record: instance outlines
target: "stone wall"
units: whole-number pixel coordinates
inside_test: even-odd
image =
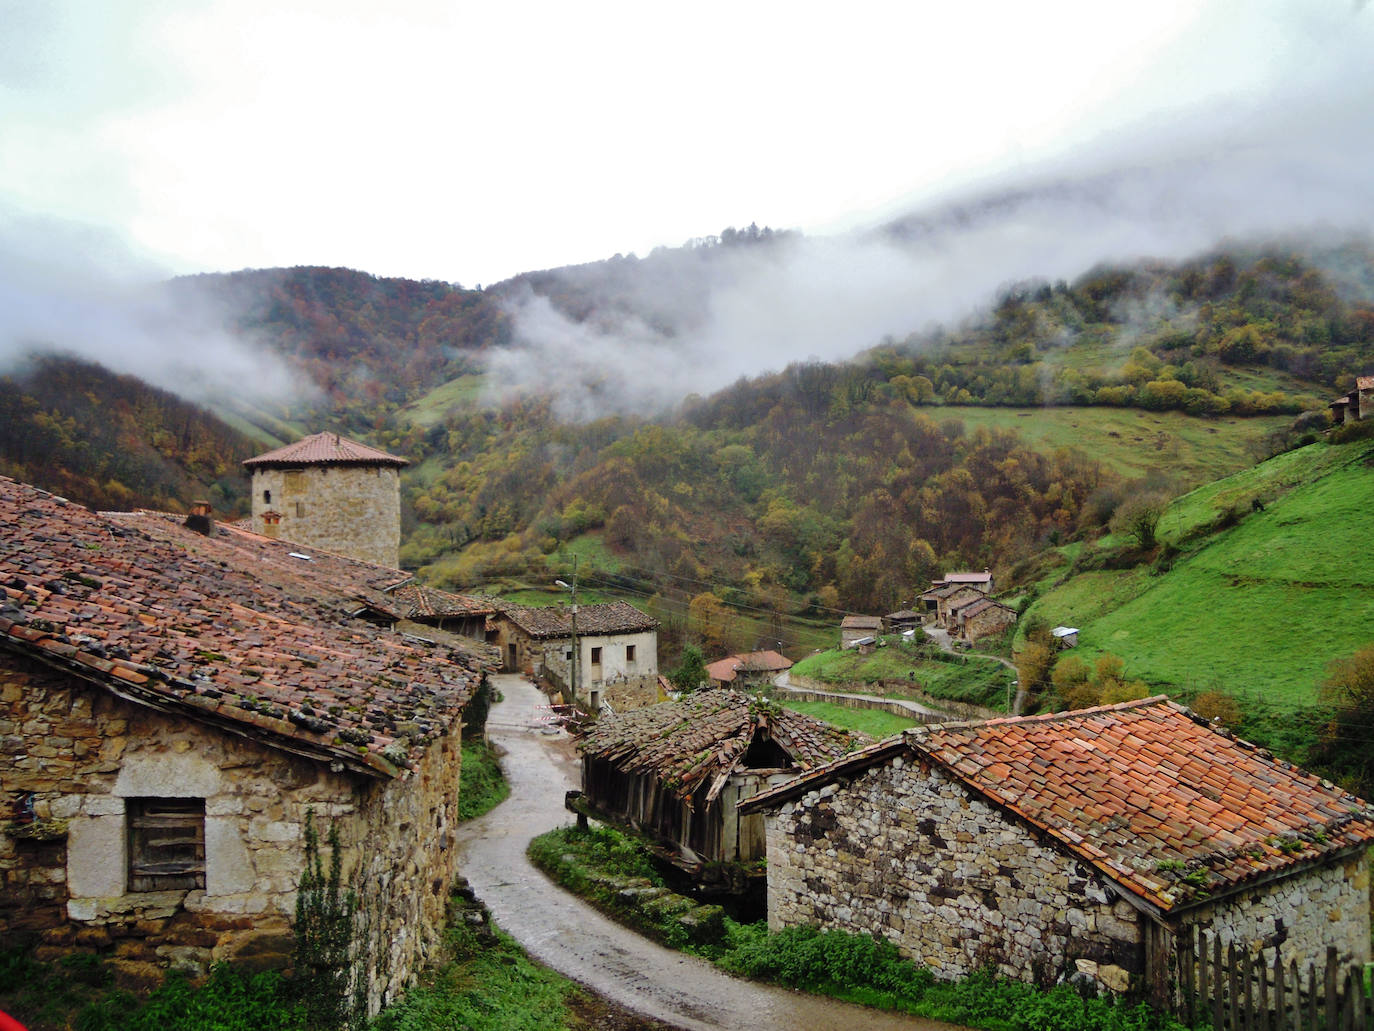
[[[400,518],[399,473],[395,467],[308,466],[297,469],[257,468],[252,477],[252,525],[255,532],[268,533],[262,514],[270,510],[281,514],[281,520],[272,535],[307,548],[317,548],[393,568],[399,565]]]
[[[1370,956],[1369,856],[1363,849],[1359,854],[1342,857],[1292,876],[1227,896],[1186,913],[1184,923],[1202,927],[1222,941],[1255,954],[1262,952],[1271,965],[1277,949],[1285,964],[1295,958],[1302,966],[1312,959],[1322,963],[1327,946],[1337,946],[1342,964],[1367,963]]]
[[[1043,842],[941,772],[898,757],[858,775],[852,782],[831,784],[782,805],[767,821],[769,927],[810,924],[885,937],[941,978],[963,977],[989,962],[1007,977],[1046,983],[1077,969],[1085,970],[1104,987],[1124,991],[1145,969],[1138,911],[1114,893],[1096,871]]]
[[[260,965],[285,965],[291,954],[290,927],[302,865],[306,810],[312,810],[323,839],[332,819],[340,831],[345,873],[365,887],[363,921],[373,957],[369,993],[372,1009],[395,997],[433,949],[443,925],[448,888],[454,876],[460,748],[458,727],[430,746],[424,760],[405,780],[385,782],[330,771],[326,765],[235,735],[122,701],[95,686],[10,655],[0,654],[0,759],[5,765],[0,805],[7,807],[32,792],[36,825],[0,824],[0,935],[32,937],[43,960],[80,948],[109,956],[125,984],[151,984],[169,967],[202,973],[212,961],[233,959]],[[126,799],[141,797],[205,799],[205,889],[141,892],[128,891]]]

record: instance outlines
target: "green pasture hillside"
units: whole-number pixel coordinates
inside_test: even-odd
[[[1374,537],[1374,441],[1338,445],[1311,444],[1185,494],[1169,507],[1158,526],[1167,554],[1154,563],[1125,569],[1099,569],[1070,574],[1042,593],[1026,615],[1080,628],[1079,655],[1089,660],[1105,651],[1123,657],[1128,673],[1174,693],[1221,690],[1240,699],[1292,710],[1315,704],[1328,664],[1374,639],[1374,563],[1368,551]],[[1073,569],[1081,569],[1105,548],[1081,551]]]

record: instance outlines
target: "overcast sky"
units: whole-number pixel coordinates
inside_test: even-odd
[[[637,252],[752,222],[825,234],[1001,177],[1121,146],[1174,124],[1226,125],[1227,112],[1270,111],[1287,97],[1322,97],[1339,67],[1350,96],[1367,102],[1374,68],[1374,11],[1350,0],[1164,0],[1132,5],[1091,0],[944,2],[617,3],[289,0],[0,0],[0,230],[14,259],[15,241],[60,240],[34,261],[111,264],[172,273],[315,264],[478,285],[525,271]]]

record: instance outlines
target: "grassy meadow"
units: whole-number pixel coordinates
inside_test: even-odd
[[[1181,549],[1167,570],[1151,566],[1083,573],[1047,590],[1027,614],[1081,629],[1079,654],[1088,660],[1106,650],[1124,658],[1128,674],[1169,690],[1223,690],[1239,697],[1295,709],[1315,703],[1328,664],[1374,639],[1374,562],[1368,558],[1368,542],[1374,538],[1374,443],[1340,445],[1312,444],[1184,495],[1167,510],[1160,523],[1160,538]]]

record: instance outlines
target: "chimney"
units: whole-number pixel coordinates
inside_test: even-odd
[[[206,536],[211,536],[214,532],[213,508],[208,501],[194,501],[191,506],[190,512],[185,521],[184,526],[196,532]]]
[[[269,510],[263,513],[262,512],[263,530],[264,535],[272,538],[277,538],[280,532],[279,525],[282,517],[281,514],[273,510]]]

